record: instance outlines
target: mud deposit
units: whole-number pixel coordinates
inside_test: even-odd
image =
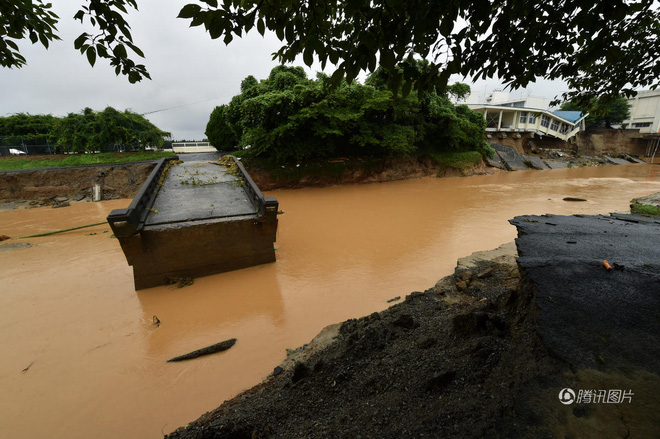
[[[81,203],[58,209],[44,208],[0,211],[0,234],[13,237],[1,244],[28,241],[32,246],[0,252],[0,389],[0,428],[6,437],[109,438],[125,437],[157,438],[184,425],[266,378],[286,358],[286,351],[307,343],[326,326],[386,309],[394,297],[432,288],[439,279],[453,272],[458,258],[512,241],[517,231],[507,220],[522,214],[604,213],[627,210],[630,199],[660,191],[660,167],[653,165],[631,165],[547,171],[523,171],[465,178],[429,178],[379,184],[273,191],[285,213],[279,217],[277,263],[198,279],[186,288],[161,287],[135,292],[131,272],[117,243],[102,226],[22,241],[15,237],[102,221],[112,209],[128,206],[128,200]],[[233,337],[238,342],[228,351],[181,363],[166,363],[168,359]],[[479,374],[478,363],[471,363],[470,357],[479,350],[471,335],[459,335],[468,357],[464,366],[457,368],[452,383],[461,383],[461,373]],[[377,380],[364,390],[371,393],[389,384],[388,375],[396,376],[396,358],[382,358],[384,381]],[[381,326],[400,338],[411,337],[407,317],[394,326],[395,310],[391,322],[385,318]],[[508,344],[493,333],[494,344],[485,344],[483,361],[506,352]],[[436,396],[446,378],[442,357],[437,358],[437,378],[427,394]],[[409,313],[415,326],[431,323],[421,309],[419,317]],[[362,337],[360,322],[353,322],[346,336]],[[580,204],[562,201],[566,196],[588,199]],[[345,391],[346,384],[336,379],[335,391]],[[435,345],[452,347],[438,336]],[[507,311],[493,307],[496,317]],[[450,304],[438,301],[438,306],[449,308]],[[154,314],[162,322],[153,326]],[[504,398],[505,390],[493,396]]]

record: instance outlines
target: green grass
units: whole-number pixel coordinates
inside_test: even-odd
[[[102,164],[121,163],[159,159],[163,157],[170,157],[175,155],[170,152],[158,152],[147,151],[143,152],[117,153],[80,154],[60,155],[26,156],[12,156],[0,158],[0,171],[43,168],[48,167],[63,167],[87,165]]]
[[[633,214],[650,217],[655,218],[660,218],[660,208],[657,206],[647,204],[635,203],[631,205],[631,213]]]
[[[469,169],[474,166],[478,166],[482,161],[482,157],[480,153],[476,151],[469,151],[465,152],[431,152],[428,154],[441,168],[449,168],[449,167],[461,170]]]

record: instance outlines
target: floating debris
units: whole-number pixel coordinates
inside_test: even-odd
[[[202,356],[220,352],[224,351],[230,348],[235,344],[237,340],[233,338],[224,341],[183,355],[167,360],[167,362],[175,362],[187,360],[196,358]]]

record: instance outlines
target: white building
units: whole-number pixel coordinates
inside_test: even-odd
[[[172,148],[173,152],[177,154],[186,153],[204,153],[217,152],[217,149],[208,142],[183,142],[179,143],[172,143]]]
[[[483,114],[487,125],[486,132],[508,132],[515,133],[527,132],[554,137],[567,142],[585,128],[585,119],[589,114],[583,114],[578,111],[552,111],[545,109],[501,105],[477,104],[468,106],[472,110]]]
[[[501,90],[496,90],[491,93],[485,95],[485,99],[484,103],[490,105],[495,105],[503,107],[532,108],[546,110],[550,104],[548,98],[531,96],[516,98],[510,98],[510,94],[506,92],[502,92]]]
[[[457,99],[452,96],[449,98],[452,103],[456,105],[467,105],[476,104],[480,102],[480,93],[476,92],[471,92],[468,96],[463,99]]]
[[[631,106],[630,111],[630,118],[624,121],[623,124],[627,129],[638,129],[640,134],[655,134],[660,133],[660,88],[659,90],[639,91],[635,97],[628,100]]]

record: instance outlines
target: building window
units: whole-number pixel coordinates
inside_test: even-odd
[[[527,122],[527,112],[521,112],[520,115],[520,124],[526,124]]]
[[[545,115],[543,115],[541,121],[541,126],[547,128],[548,128],[550,122],[549,121],[549,117]]]
[[[560,132],[562,134],[566,134],[568,132],[568,128],[569,128],[567,124],[562,122]]]
[[[559,121],[554,119],[553,119],[549,130],[558,131],[559,127]]]
[[[651,125],[651,123],[649,122],[645,123],[636,123],[635,122],[634,127],[639,128],[650,127]]]
[[[536,117],[534,113],[529,113],[528,118],[528,124],[536,124]]]

